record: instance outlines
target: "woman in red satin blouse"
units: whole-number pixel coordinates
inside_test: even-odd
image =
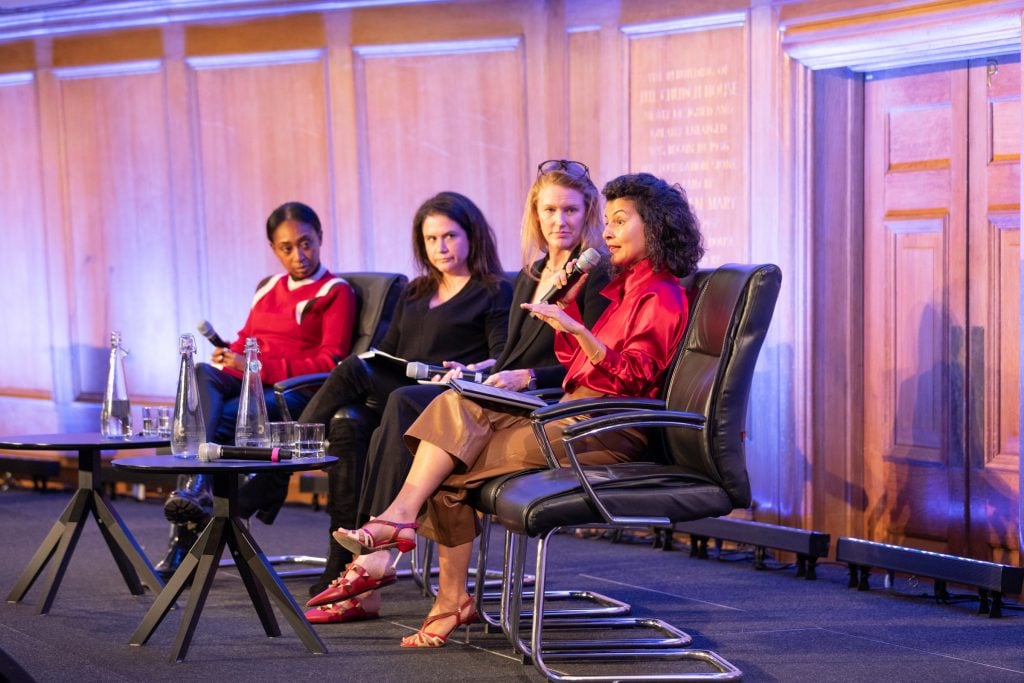
[[[643,173],[618,177],[602,189],[606,199],[604,233],[614,277],[601,293],[612,302],[590,330],[583,326],[572,291],[560,305],[538,303],[521,305],[556,330],[556,355],[567,370],[564,400],[601,396],[656,396],[684,331],[688,315],[687,298],[677,279],[694,271],[704,251],[698,224],[681,187]],[[472,543],[478,531],[476,512],[465,502],[466,492],[499,475],[547,465],[527,417],[488,409],[449,390],[434,400],[406,433],[406,443],[415,453],[413,465],[398,496],[384,512],[359,530],[335,530],[334,539],[357,554],[395,548],[403,553],[413,548],[416,530],[438,542],[441,571],[437,598],[419,632],[403,639],[402,647],[441,647],[455,629],[478,620],[473,601],[466,590]],[[599,435],[577,451],[584,465],[632,460],[644,453],[645,438],[638,429]],[[363,575],[352,586],[352,596],[394,582],[393,573],[379,579]],[[565,457],[558,436],[567,424],[584,418],[574,417],[547,425],[557,454]]]

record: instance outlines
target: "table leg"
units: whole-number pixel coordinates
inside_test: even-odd
[[[144,592],[141,584],[145,584],[154,594],[158,594],[163,589],[163,583],[157,576],[153,567],[106,496],[99,492],[93,491],[93,510],[108,546],[132,593],[138,595]]]
[[[91,493],[88,489],[79,489],[75,493],[58,520],[53,526],[23,571],[14,587],[5,599],[9,602],[17,602],[21,601],[57,550],[70,524],[78,529],[73,532],[75,542],[81,529],[80,525],[81,519],[85,516]],[[70,538],[62,552],[66,553],[75,546]]]
[[[289,592],[283,584],[248,531],[237,519],[233,518],[231,522],[229,541],[236,556],[236,567],[242,575],[256,606],[257,600],[254,591],[249,585],[257,580],[262,587],[258,592],[265,604],[267,593],[276,601],[282,613],[309,652],[316,654],[325,654],[326,649],[323,643],[303,614]],[[264,610],[270,607],[266,604]],[[258,614],[261,608],[257,606]]]
[[[210,591],[227,538],[227,528],[228,520],[215,516],[207,526],[210,535],[199,539],[190,551],[190,556],[194,555],[198,559],[188,601],[182,616],[171,657],[171,662],[183,662],[186,655],[202,610]]]
[[[265,632],[268,637],[277,637],[281,635],[281,631],[274,614],[263,583],[255,576],[251,567],[247,564],[246,559],[251,551],[244,541],[240,542],[238,529],[242,525],[236,518],[230,521],[227,542],[235,562],[235,567],[241,577]]]
[[[83,522],[88,516],[92,508],[92,496],[90,491],[78,490],[69,507],[66,523],[54,557],[51,572],[43,589],[44,597],[37,611],[38,614],[45,614],[49,612],[55,597],[83,528]]]
[[[172,608],[191,578],[193,578],[188,604],[185,610],[172,655],[172,662],[183,661],[214,577],[220,556],[225,544],[224,519],[213,518],[203,531],[192,548],[156,599],[131,637],[129,643],[134,646],[144,645]]]

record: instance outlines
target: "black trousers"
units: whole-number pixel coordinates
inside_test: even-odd
[[[336,367],[302,412],[299,421],[327,424],[328,454],[338,457],[338,461],[328,469],[329,490],[327,506],[332,530],[338,527],[353,528],[358,525],[357,518],[358,496],[371,436],[380,419],[380,415],[392,392],[415,385],[391,364],[364,360],[351,355]]]
[[[412,456],[403,440],[404,433],[429,403],[446,389],[442,386],[417,384],[399,388],[392,391],[387,400],[378,426],[371,438],[361,481],[356,527],[362,525],[372,516],[380,514],[398,494],[411,466]]]

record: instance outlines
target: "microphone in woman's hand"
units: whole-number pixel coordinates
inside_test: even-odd
[[[565,285],[552,287],[539,301],[539,303],[549,304],[556,303],[579,281],[582,276],[600,262],[601,256],[599,252],[593,248],[589,248],[582,253],[575,263],[569,274]]]
[[[430,365],[425,363],[417,362],[408,362],[406,369],[406,376],[411,379],[420,380],[426,380],[438,375],[443,376],[451,369],[443,366]],[[479,383],[488,377],[487,373],[463,369],[462,372],[465,379]]]
[[[207,320],[202,320],[197,326],[197,330],[216,347],[221,348],[228,348],[229,344],[222,339]]]

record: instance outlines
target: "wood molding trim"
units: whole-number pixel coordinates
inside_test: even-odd
[[[843,67],[862,72],[919,64],[934,63],[1021,51],[1021,9],[1024,4],[1018,0],[1008,0],[1003,2],[982,3],[937,1],[911,4],[896,3],[871,11],[836,13],[788,18],[784,17],[780,24],[783,49],[794,59],[814,70]]]

